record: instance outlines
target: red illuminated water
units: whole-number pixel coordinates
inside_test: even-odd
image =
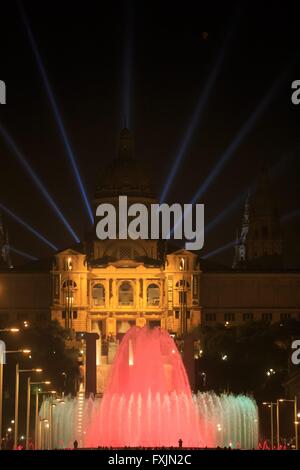
[[[106,390],[98,410],[93,412],[93,421],[89,424],[85,441],[88,447],[103,446],[178,446],[178,440],[182,439],[185,446],[199,446],[203,444],[201,437],[201,425],[202,421],[194,402],[186,373],[181,357],[173,340],[167,332],[159,328],[152,329],[133,327],[126,334],[121,343],[114,361]],[[213,442],[206,442],[209,434],[208,424],[202,423],[205,427],[206,445],[213,445]]]
[[[75,439],[84,447],[166,447],[177,446],[180,438],[184,447],[230,447],[247,449],[256,448],[258,441],[258,415],[256,403],[250,396],[225,394],[219,396],[212,392],[202,392],[192,395],[187,376],[181,357],[173,340],[165,330],[132,327],[125,335],[118,349],[103,398],[91,398],[81,401],[79,397],[60,400],[52,410],[53,448],[70,447]],[[41,408],[40,417],[49,419],[50,400]]]

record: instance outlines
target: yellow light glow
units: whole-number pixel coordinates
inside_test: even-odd
[[[129,366],[133,366],[134,364],[134,358],[133,351],[132,342],[133,341],[129,340]]]

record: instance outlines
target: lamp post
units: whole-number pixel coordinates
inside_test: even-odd
[[[274,406],[278,405],[274,402],[263,402],[263,405],[267,405],[270,409],[270,415],[271,433],[271,447],[273,451],[274,445],[274,425],[273,406],[276,405]],[[277,425],[278,427],[278,424]]]
[[[298,450],[298,425],[299,423],[298,418],[297,401],[297,397],[296,395],[294,399],[279,399],[277,400],[278,408],[278,420],[279,418],[279,403],[286,402],[293,403],[294,405],[294,420],[295,438],[295,450]],[[279,424],[278,427],[279,429]]]
[[[50,399],[49,408],[49,449],[52,450],[53,444],[53,409],[56,405],[57,404],[53,403],[53,394]]]
[[[41,391],[37,387],[35,394],[35,449],[37,449],[41,448],[42,442],[41,443],[42,438],[41,433],[41,422],[44,421],[48,423],[48,419],[44,418],[39,419],[39,395],[48,395],[53,394],[51,395],[58,393],[54,390],[50,391]]]
[[[33,372],[42,372],[42,369],[39,368],[35,369],[21,369],[19,368],[19,364],[17,362],[16,367],[15,388],[15,419],[14,440],[14,447],[16,450],[18,443],[18,419],[19,399],[19,377],[20,373]]]
[[[31,378],[30,375],[27,379],[27,399],[26,418],[26,449],[27,451],[29,447],[29,443],[30,423],[30,414],[31,396],[31,385],[36,385],[45,384],[47,385],[51,383],[50,381],[35,382],[31,382]]]
[[[297,401],[297,397],[295,394],[294,403],[294,416],[295,434],[295,449],[298,450],[298,425],[299,423],[298,418]]]
[[[1,451],[2,443],[2,422],[3,402],[3,368],[5,356],[7,354],[22,353],[26,354],[30,354],[31,351],[28,349],[20,349],[22,350],[8,351],[0,351],[0,356],[1,354],[0,361],[0,449]]]
[[[40,449],[44,449],[44,441],[43,424],[48,424],[48,419],[44,418],[45,419],[41,419],[39,423],[39,447]]]

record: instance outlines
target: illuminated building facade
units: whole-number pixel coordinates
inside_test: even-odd
[[[95,237],[95,226],[83,243],[56,253],[53,258],[32,263],[13,269],[3,268],[0,273],[0,321],[5,322],[50,316],[64,326],[78,332],[96,332],[100,338],[97,342],[98,390],[102,390],[108,367],[114,356],[118,341],[131,325],[144,326],[160,326],[179,336],[191,331],[201,324],[225,324],[229,326],[251,321],[281,322],[292,318],[300,320],[300,271],[284,271],[281,266],[282,240],[278,214],[267,189],[267,180],[261,180],[253,199],[247,199],[239,242],[236,248],[233,269],[219,267],[201,258],[197,252],[168,248],[160,240],[100,240]],[[103,174],[96,189],[94,204],[95,209],[100,203],[108,202],[117,205],[119,195],[128,195],[128,204],[139,202],[148,205],[157,202],[147,177],[134,157],[133,141],[128,130],[124,129],[121,133],[118,154]],[[2,257],[7,257],[7,236],[2,235]]]

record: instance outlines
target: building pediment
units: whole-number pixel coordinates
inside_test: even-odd
[[[85,254],[81,252],[70,248],[68,248],[63,250],[62,250],[58,252],[56,256],[74,256],[83,255]]]

